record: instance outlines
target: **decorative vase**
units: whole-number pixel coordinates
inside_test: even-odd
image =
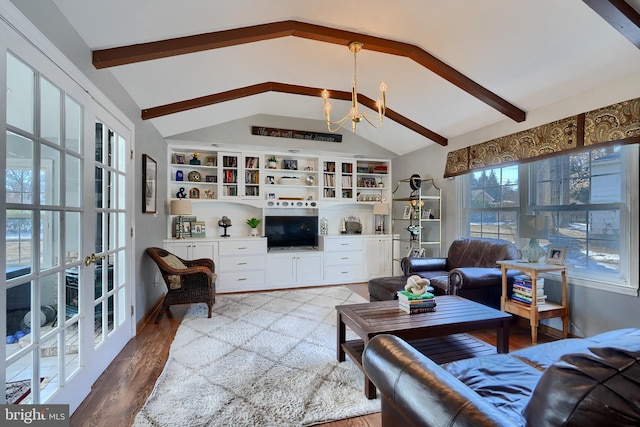
[[[537,238],[531,238],[528,245],[522,248],[521,251],[523,258],[531,263],[535,263],[539,262],[540,258],[544,257],[546,254],[545,250],[540,246]]]
[[[194,154],[192,158],[191,160],[190,158],[190,164],[193,165],[201,165],[201,161],[198,159],[197,155]]]
[[[275,161],[269,161],[268,164],[268,168],[271,169],[276,169],[277,167],[277,162]]]
[[[258,236],[258,232],[257,228],[251,228],[250,236],[252,237],[256,237]]]

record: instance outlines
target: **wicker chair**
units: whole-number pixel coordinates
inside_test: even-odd
[[[172,305],[205,302],[208,307],[208,317],[211,318],[212,307],[215,301],[215,282],[216,276],[214,262],[210,259],[187,260],[180,258],[164,249],[156,247],[147,248],[146,252],[158,266],[165,282],[167,290],[162,307],[155,320],[158,324],[166,311],[170,316],[169,307]]]

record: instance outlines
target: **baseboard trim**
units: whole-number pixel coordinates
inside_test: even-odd
[[[558,340],[563,339],[563,331],[543,324],[538,324],[538,333],[546,335]],[[521,317],[514,316],[516,324],[527,328],[531,327],[529,320]],[[570,338],[575,336],[569,333]]]
[[[158,299],[150,309],[140,320],[136,325],[136,334],[139,334],[143,328],[153,320],[154,320],[157,314],[161,308],[164,298],[164,294],[158,298]]]

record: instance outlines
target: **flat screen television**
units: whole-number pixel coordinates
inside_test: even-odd
[[[305,247],[314,247],[318,245],[318,216],[265,216],[265,235],[267,238],[268,248]]]

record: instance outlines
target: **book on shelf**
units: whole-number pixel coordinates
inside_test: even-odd
[[[526,294],[531,295],[533,291],[531,287],[528,287],[514,283],[513,288],[514,292],[518,291]],[[542,287],[537,287],[536,289],[536,293],[538,296],[543,295],[544,295],[544,288]]]
[[[417,302],[408,302],[399,300],[399,305],[408,308],[429,308],[434,307],[436,306],[436,302],[431,300],[415,303]]]
[[[514,277],[514,285],[518,285],[530,288],[532,287],[532,280],[530,276],[526,275],[518,275]],[[544,286],[544,278],[537,278],[536,283],[537,288],[543,288]]]
[[[512,300],[529,305],[533,304],[532,303],[532,298],[519,294],[514,293],[511,297]],[[539,297],[535,300],[537,305],[541,305],[546,304],[546,296],[542,296],[544,297]]]

